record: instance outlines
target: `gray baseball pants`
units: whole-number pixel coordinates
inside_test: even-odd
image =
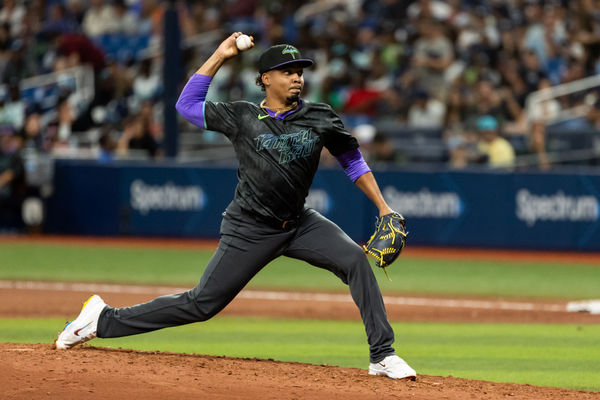
[[[281,255],[302,260],[316,266],[331,271],[349,286],[352,297],[359,309],[365,328],[370,349],[370,362],[377,362],[394,352],[392,345],[395,336],[388,320],[379,287],[363,250],[335,224],[314,210],[306,208],[295,227],[287,230],[264,223],[242,210],[234,201],[227,207],[221,226],[221,238],[217,249],[210,261],[198,285],[185,293],[162,296],[143,304],[122,308],[107,307],[101,312],[96,335],[101,338],[121,337],[210,319],[224,308],[264,266]]]

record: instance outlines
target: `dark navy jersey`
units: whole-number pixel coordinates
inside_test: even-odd
[[[239,160],[238,183],[235,194],[235,201],[243,208],[268,218],[283,220],[295,218],[301,211],[318,166],[321,150],[325,146],[334,157],[358,148],[358,141],[347,132],[339,118],[329,105],[321,103],[302,102],[302,108],[280,120],[273,118],[256,104],[244,101],[223,103],[206,101],[204,107],[205,128],[211,130],[221,132],[227,136],[232,143]]]

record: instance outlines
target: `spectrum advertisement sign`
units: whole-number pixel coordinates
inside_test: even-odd
[[[230,169],[217,171],[194,168],[134,167],[123,169],[120,178],[120,229],[123,233],[137,235],[186,236],[186,237],[201,236],[213,237],[218,235],[222,213],[229,202],[227,196],[233,197],[234,186],[225,183],[235,181],[235,170]]]
[[[385,172],[377,175],[384,197],[390,206],[406,216],[411,243],[490,247],[557,249],[600,249],[600,176],[582,175],[452,172],[428,173],[412,172],[400,173]]]
[[[534,174],[439,171],[435,172],[393,171],[374,172],[384,197],[390,206],[405,216],[409,233],[408,244],[468,247],[514,248],[570,250],[600,250],[600,175],[584,174]],[[50,233],[99,235],[126,235],[218,238],[222,214],[234,195],[237,178],[235,168],[203,168],[164,163],[142,165],[120,164],[105,165],[79,161],[57,161],[55,168],[54,195],[48,202],[46,231]],[[315,209],[337,224],[355,241],[364,242],[372,235],[377,210],[368,198],[338,169],[318,170],[305,204]]]

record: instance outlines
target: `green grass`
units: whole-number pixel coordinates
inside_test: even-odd
[[[456,377],[600,391],[600,348],[598,344],[600,326],[494,324],[395,323],[396,349],[420,374],[439,376],[451,375]],[[217,317],[207,322],[163,330],[137,336],[115,339],[97,339],[90,343],[99,346],[245,357],[272,358],[276,360],[335,365],[367,369],[368,354],[364,330],[361,322],[341,321],[325,321],[227,317]],[[65,321],[57,319],[0,319],[0,342],[51,342]]]
[[[385,293],[406,293],[457,294],[503,297],[538,297],[571,299],[600,297],[600,267],[591,265],[572,265],[545,263],[517,263],[464,260],[431,260],[402,256],[389,270],[393,282],[388,282],[381,270],[375,271],[381,287]],[[184,249],[136,248],[74,246],[43,244],[0,244],[0,279],[17,279],[127,283],[169,284],[191,286],[198,282],[204,268],[213,253],[209,251]],[[346,287],[333,274],[310,266],[303,262],[286,258],[278,258],[257,275],[249,285],[253,287],[304,290],[347,291]]]

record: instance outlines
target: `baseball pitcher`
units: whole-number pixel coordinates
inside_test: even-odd
[[[227,60],[240,54],[235,40],[242,34],[238,32],[228,37],[188,81],[175,107],[183,117],[202,128],[223,133],[231,141],[239,161],[238,182],[233,199],[223,214],[220,242],[198,285],[187,292],[159,297],[146,303],[124,308],[114,308],[105,304],[99,296],[94,295],[85,303],[79,316],[65,327],[56,340],[57,349],[67,349],[96,337],[105,338],[126,336],[210,319],[224,308],[264,266],[280,255],[295,258],[332,272],[348,285],[352,296],[359,309],[366,330],[370,351],[369,373],[395,379],[416,378],[416,373],[406,362],[396,355],[393,347],[394,333],[388,321],[380,290],[364,251],[378,257],[378,265],[383,266],[392,261],[405,244],[404,220],[387,205],[370,170],[358,149],[358,143],[347,131],[329,104],[306,102],[301,96],[304,85],[303,69],[313,66],[313,60],[304,57],[296,47],[287,44],[272,46],[259,57],[257,84],[265,91],[265,99],[258,105],[246,101],[218,102],[206,101],[206,95],[212,78]],[[363,249],[346,235],[338,226],[314,210],[303,206],[317,168],[323,146],[336,157],[350,179],[372,200],[379,210],[378,231],[367,248]],[[396,244],[376,250],[376,236]]]

